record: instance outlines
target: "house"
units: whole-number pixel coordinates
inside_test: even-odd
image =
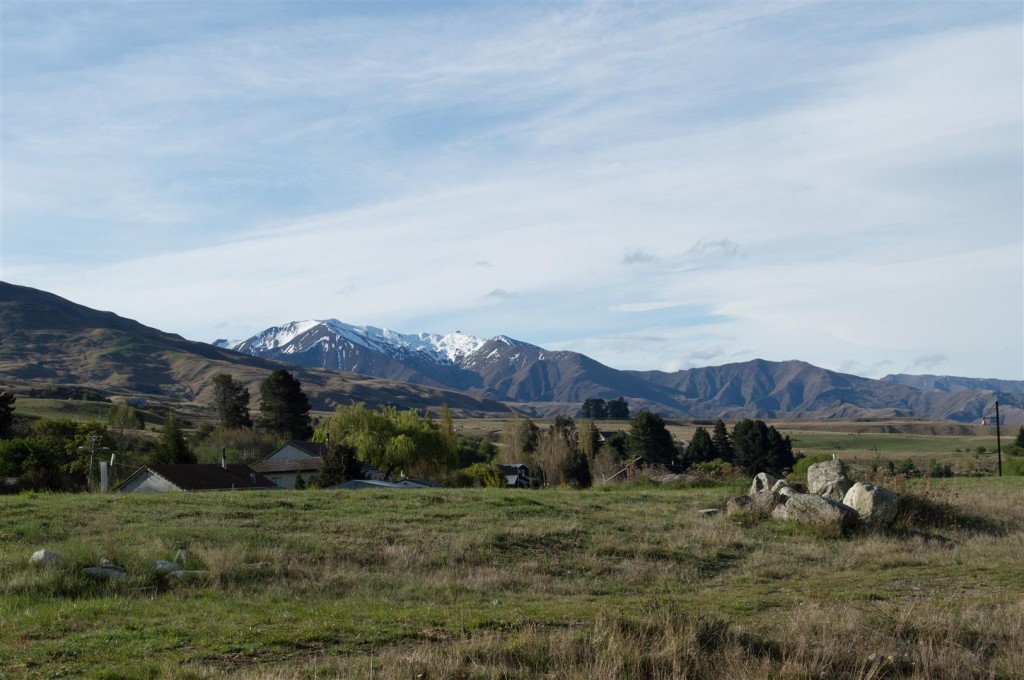
[[[164,465],[150,465],[142,467],[116,487],[113,491],[125,493],[145,493],[179,491],[213,491],[254,489],[267,490],[278,488],[271,480],[242,464],[168,464]]]
[[[281,488],[294,489],[297,477],[301,475],[304,483],[308,486],[313,479],[319,476],[323,463],[323,457],[326,452],[326,446],[320,443],[294,440],[288,442],[262,460],[249,464],[251,469],[266,476]],[[362,475],[368,479],[384,479],[384,475],[372,466],[362,463]]]
[[[379,489],[410,489],[441,488],[441,484],[428,480],[407,478],[396,482],[390,482],[382,480],[365,479],[363,480],[351,480],[328,487],[329,490],[342,490],[376,488]]]
[[[508,487],[513,488],[530,488],[531,482],[528,466],[521,464],[499,464],[495,466],[499,472],[504,478]]]

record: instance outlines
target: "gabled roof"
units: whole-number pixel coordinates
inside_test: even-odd
[[[318,456],[322,457],[326,452],[326,445],[321,443],[298,440],[291,440],[277,450],[286,446],[292,446],[305,452],[312,456]]]
[[[390,482],[378,480],[351,480],[327,487],[328,490],[349,489],[379,488],[384,489],[405,489],[428,488],[438,488],[442,485],[426,480],[419,480],[405,479],[398,482]]]
[[[220,464],[163,464],[143,466],[115,488],[116,491],[139,476],[147,473],[154,474],[162,478],[180,490],[189,491],[219,490],[274,489],[280,488],[270,480],[243,464],[228,464],[225,470]]]

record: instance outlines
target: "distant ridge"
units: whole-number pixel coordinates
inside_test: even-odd
[[[941,376],[892,376],[874,380],[822,369],[800,361],[775,362],[760,360],[673,372],[616,370],[577,352],[549,350],[502,335],[487,340],[459,332],[447,334],[405,334],[378,328],[350,326],[335,319],[299,322],[273,327],[242,342],[209,344],[190,341],[109,312],[96,311],[46,292],[0,281],[0,388],[17,390],[74,386],[94,388],[110,395],[139,395],[200,404],[212,403],[212,376],[226,371],[248,386],[256,404],[259,382],[277,368],[286,367],[298,376],[316,408],[327,409],[353,400],[411,408],[437,408],[444,402],[461,414],[507,414],[510,407],[537,416],[576,415],[584,399],[625,397],[634,412],[644,407],[673,418],[876,418],[909,417],[976,422],[989,413],[997,397],[1005,423],[1024,423],[1024,385],[1019,381],[999,381]]]
[[[435,408],[446,402],[454,410],[469,414],[508,413],[508,408],[497,401],[484,401],[462,393],[392,381],[341,371],[300,367],[189,340],[144,325],[109,312],[96,311],[43,291],[0,281],[0,387],[17,390],[70,385],[94,388],[111,395],[136,395],[203,404],[212,403],[212,377],[219,373],[229,373],[248,386],[254,400],[259,396],[258,384],[272,371],[283,367],[295,373],[316,408],[331,409],[337,404],[357,400],[373,404],[392,404],[408,408]]]
[[[407,334],[371,327],[351,326],[335,319],[299,321],[272,327],[231,347],[253,355],[313,367],[335,368],[383,378],[462,391],[481,398],[503,401],[537,416],[574,415],[582,402],[590,397],[610,399],[625,396],[634,410],[646,408],[674,417],[851,418],[916,417],[972,422],[982,418],[998,394],[1006,422],[1024,422],[1024,381],[947,380],[958,389],[940,389],[945,383],[938,377],[915,384],[913,378],[876,380],[830,371],[799,361],[775,362],[760,360],[674,372],[616,370],[577,352],[549,350],[502,335],[486,340],[459,332],[443,335],[429,333]]]

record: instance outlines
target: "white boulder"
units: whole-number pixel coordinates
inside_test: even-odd
[[[774,518],[793,521],[816,526],[840,528],[852,527],[857,523],[858,517],[857,511],[837,501],[819,495],[797,493],[787,498],[785,503],[777,505],[771,513]]]
[[[859,482],[851,487],[844,496],[843,503],[857,511],[860,517],[864,522],[878,526],[887,526],[894,521],[900,505],[900,499],[898,495],[884,488],[875,486],[869,483]]]
[[[809,467],[807,473],[809,493],[829,498],[838,502],[842,501],[852,484],[847,476],[842,461],[837,458],[829,461],[813,464]]]

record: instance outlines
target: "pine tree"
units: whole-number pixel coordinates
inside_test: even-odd
[[[1014,446],[1019,448],[1024,449],[1024,425],[1022,425],[1016,437],[1015,441]]]
[[[615,420],[626,420],[630,418],[629,409],[628,405],[623,397],[619,396],[617,399],[607,402],[607,418]]]
[[[155,464],[193,464],[197,462],[196,456],[187,445],[180,423],[173,411],[169,411],[164,423],[159,445],[151,452],[151,462]]]
[[[728,432],[726,425],[721,418],[716,422],[711,438],[715,453],[714,457],[730,463],[734,461],[734,451],[732,441]]]
[[[229,374],[218,374],[213,379],[214,404],[221,426],[230,429],[234,429],[253,426],[249,410],[250,393],[248,389]]]
[[[10,438],[12,433],[14,405],[16,398],[12,393],[5,391],[0,392],[0,439],[5,439]]]
[[[301,382],[286,370],[280,369],[270,374],[260,385],[261,394],[259,427],[264,430],[286,436],[292,439],[307,440],[312,434],[311,420],[309,415],[310,407],[308,399],[301,389]]]
[[[712,438],[708,433],[706,429],[702,427],[697,427],[689,444],[686,449],[685,457],[687,465],[713,460],[717,457]]]
[[[668,464],[672,463],[677,451],[671,435],[667,430],[664,420],[658,415],[646,410],[641,410],[631,421],[628,437],[628,446],[629,454],[634,457],[642,456],[655,463]]]

